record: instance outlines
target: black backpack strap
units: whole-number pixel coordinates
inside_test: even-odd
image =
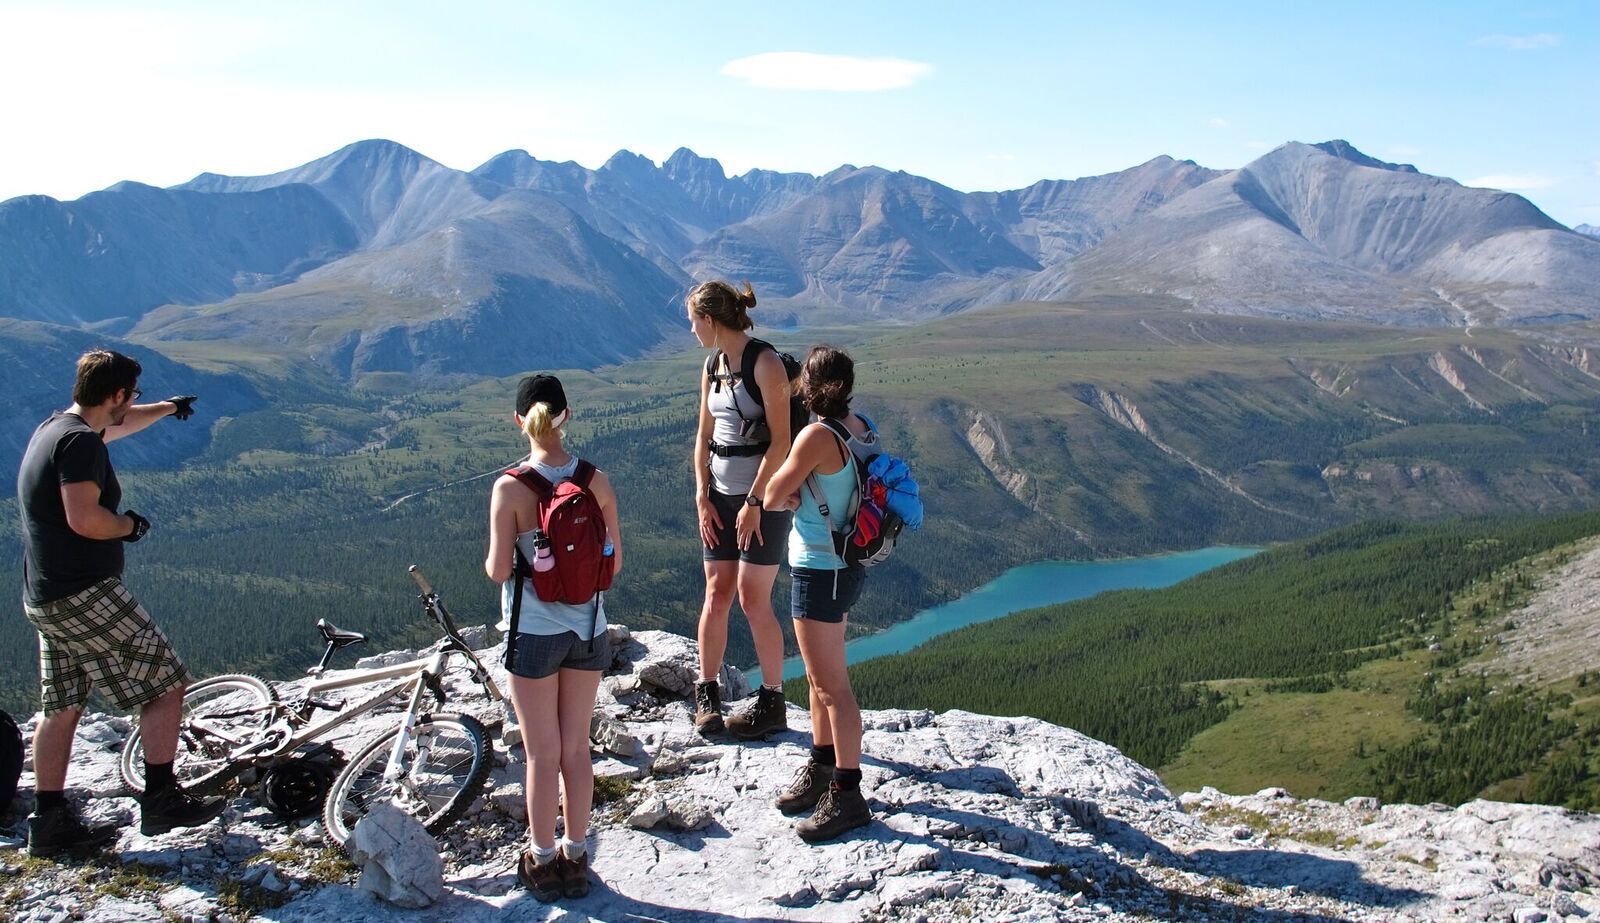
[[[513,542],[514,555],[512,608],[507,631],[504,666],[509,670],[512,666],[515,642],[518,636],[520,611],[524,589],[524,581],[532,572],[531,566],[519,547]]]
[[[711,383],[712,391],[720,391],[722,384],[721,378],[715,372],[718,363],[724,358],[724,354],[719,350],[712,353],[707,359],[705,365],[705,374],[707,381]]]
[[[748,341],[741,360],[741,375],[747,391],[756,404],[764,408],[764,402],[760,387],[756,380],[755,367],[762,349],[777,351],[769,342],[752,337]]]

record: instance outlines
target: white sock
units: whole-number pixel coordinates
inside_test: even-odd
[[[574,860],[583,856],[586,852],[586,842],[582,841],[575,842],[569,839],[563,837],[559,844],[562,853],[568,860]]]
[[[540,847],[535,844],[530,846],[530,852],[535,860],[536,865],[546,865],[555,859],[558,849],[556,845],[548,848]]]

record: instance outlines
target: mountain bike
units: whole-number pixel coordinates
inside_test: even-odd
[[[264,793],[276,777],[286,789],[280,796],[313,806],[325,790],[322,815],[328,837],[343,847],[358,821],[379,804],[394,804],[416,817],[434,835],[458,819],[477,798],[491,769],[492,743],[482,723],[470,715],[422,712],[424,693],[431,693],[441,708],[447,699],[443,679],[451,657],[465,658],[471,676],[494,701],[504,703],[506,697],[458,630],[447,607],[415,564],[407,569],[419,588],[423,608],[445,635],[436,654],[397,665],[324,676],[336,651],[368,640],[319,618],[315,625],[327,644],[320,663],[306,671],[313,679],[289,699],[287,684],[271,684],[245,674],[220,675],[194,683],[187,690],[174,770],[181,783],[200,792],[217,787],[253,769],[262,771]],[[309,752],[331,752],[325,736],[404,693],[410,701],[394,728],[364,746],[327,785],[303,774],[275,773]],[[125,782],[136,791],[144,790],[142,739],[136,727],[124,745],[119,766]],[[321,698],[325,693],[392,680],[358,704]],[[316,721],[318,711],[333,713]]]

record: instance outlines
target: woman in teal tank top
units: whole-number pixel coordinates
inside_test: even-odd
[[[846,671],[845,628],[849,610],[859,596],[866,572],[858,566],[847,566],[834,549],[833,530],[843,530],[856,488],[855,462],[850,447],[827,426],[816,422],[802,429],[788,457],[766,486],[765,508],[796,510],[787,545],[792,576],[791,613],[810,688],[813,743],[810,758],[776,802],[785,813],[813,811],[795,827],[806,842],[823,842],[871,822],[872,814],[860,790],[861,715]],[[804,403],[817,417],[842,423],[856,441],[870,439],[870,428],[849,409],[854,376],[852,359],[841,350],[820,345],[809,352],[800,379]]]

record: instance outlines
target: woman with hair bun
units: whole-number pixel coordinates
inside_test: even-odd
[[[721,280],[699,283],[686,297],[688,320],[700,344],[713,350],[701,375],[698,425],[692,453],[698,528],[703,547],[705,594],[698,627],[700,676],[695,688],[695,728],[706,737],[727,729],[741,739],[757,739],[788,728],[781,688],[783,637],[770,599],[789,530],[790,513],[763,508],[763,490],[790,450],[790,384],[783,363],[770,343],[749,336],[756,296],[747,282],[741,290]],[[736,594],[750,628],[764,682],[753,703],[724,722],[718,678],[726,651],[729,613]]]
[[[861,566],[848,566],[837,552],[833,532],[848,527],[844,519],[858,485],[852,457],[867,458],[877,452],[876,433],[864,418],[849,411],[854,379],[853,360],[840,349],[817,345],[807,356],[800,379],[803,403],[819,420],[802,429],[788,458],[766,485],[767,507],[796,510],[788,543],[788,556],[792,577],[791,613],[809,684],[813,742],[809,759],[775,803],[784,813],[813,812],[795,825],[797,833],[808,842],[823,842],[871,822],[872,814],[861,792],[861,716],[846,669],[845,632],[849,610],[859,597],[866,574]]]
[[[615,493],[605,473],[565,450],[562,432],[571,415],[562,385],[555,376],[542,374],[526,377],[519,383],[513,419],[529,440],[530,454],[521,465],[499,478],[492,489],[485,570],[490,579],[502,585],[502,614],[509,625],[506,658],[513,704],[527,754],[526,797],[531,843],[518,860],[518,878],[539,901],[581,897],[589,893],[589,859],[586,840],[593,795],[590,728],[600,678],[612,659],[601,592],[577,603],[540,600],[528,571],[516,565],[517,553],[536,570],[545,569],[535,559],[550,560],[550,541],[542,529],[539,497],[528,485],[529,480],[545,489],[570,479],[591,493],[605,527],[604,555],[610,557],[609,572],[613,578],[621,569],[623,555]],[[562,842],[555,841],[558,805],[565,827]]]

